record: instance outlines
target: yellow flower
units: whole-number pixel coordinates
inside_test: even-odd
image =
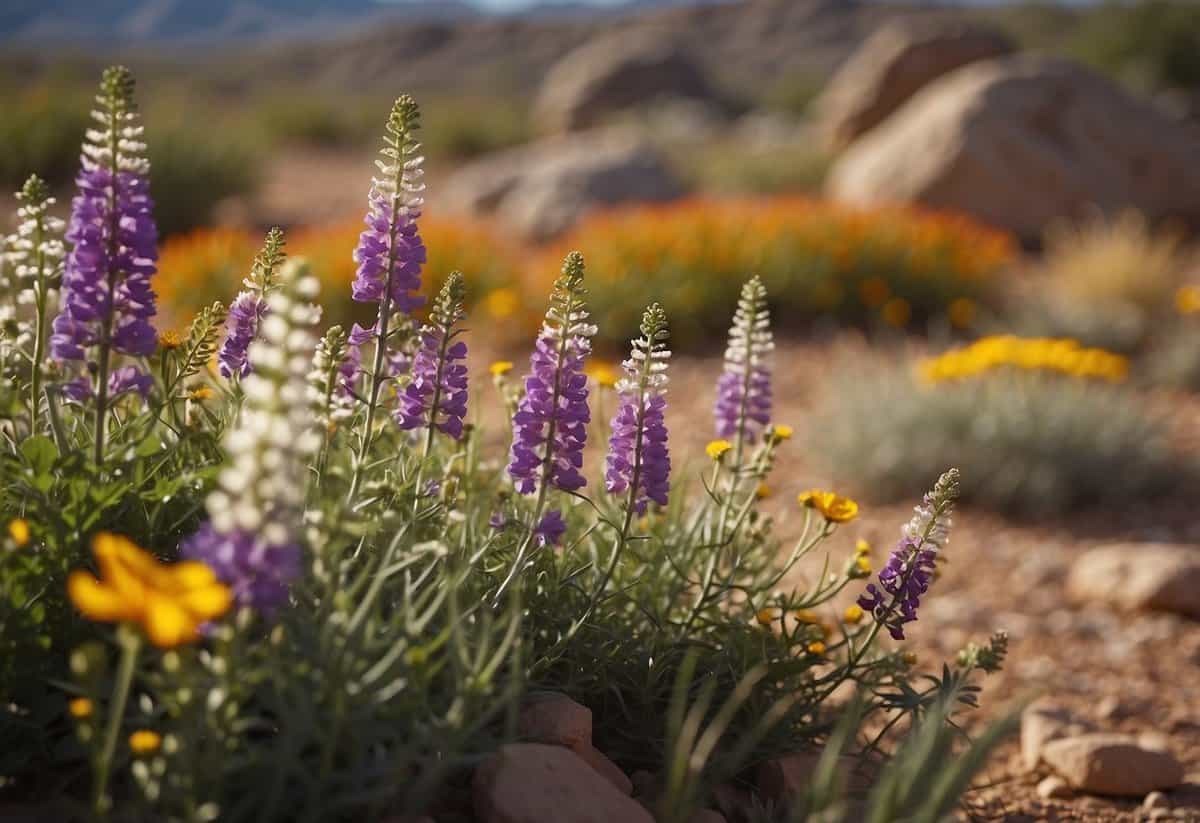
[[[798,497],[798,502],[807,507],[817,509],[827,521],[835,523],[844,523],[854,519],[858,515],[859,506],[854,500],[841,496],[829,491],[814,489],[801,493]]]
[[[756,620],[760,625],[769,626],[780,616],[778,610],[770,608],[764,608],[757,611],[756,616]]]
[[[602,362],[595,362],[588,365],[585,372],[589,378],[602,387],[610,388],[614,388],[619,376],[619,372],[612,365]]]
[[[843,614],[843,622],[853,625],[859,623],[864,617],[864,611],[857,603],[846,608]]]
[[[915,652],[905,651],[902,655],[902,659],[904,663],[910,666],[914,665],[918,662],[918,658]]]
[[[94,538],[92,546],[101,574],[101,580],[79,569],[70,574],[67,583],[69,598],[86,618],[100,622],[125,622],[138,624],[153,644],[161,648],[172,648],[198,639],[200,625],[223,615],[232,605],[232,592],[217,580],[211,568],[201,562],[185,561],[169,565],[163,563],[125,537],[103,532]]]
[[[195,402],[200,402],[209,399],[213,396],[214,392],[211,387],[201,385],[190,390],[187,396],[188,400]]]
[[[159,333],[158,338],[159,347],[165,350],[171,350],[179,348],[183,342],[181,335],[177,331],[171,330],[166,330]]]
[[[872,570],[872,566],[870,558],[863,555],[856,556],[855,565],[856,569],[865,574],[869,574]]]
[[[870,555],[872,548],[869,542],[864,539],[860,538],[856,541],[855,550],[855,554],[861,556]]]
[[[765,483],[759,483],[756,488],[755,493],[757,499],[765,499],[771,496],[771,488]]]
[[[723,457],[725,453],[732,449],[732,444],[726,440],[721,439],[710,441],[705,448],[706,454],[713,460],[719,460]]]
[[[794,612],[793,615],[798,622],[810,624],[815,624],[819,622],[818,616],[810,610],[806,609],[799,609]]]
[[[136,755],[145,755],[154,753],[160,748],[162,740],[160,734],[154,731],[145,729],[133,732],[129,738],[129,745],[132,752]]]
[[[503,376],[511,372],[515,365],[510,361],[502,361],[494,361],[489,367],[490,373],[495,377]]]
[[[820,641],[812,641],[806,647],[809,654],[819,656],[823,656],[826,652],[826,646],[824,642]]]
[[[8,533],[15,544],[19,547],[24,547],[29,543],[31,534],[28,522],[24,519],[20,518],[12,519],[8,524]]]
[[[513,288],[502,287],[492,291],[486,295],[483,301],[485,310],[495,319],[504,319],[510,317],[515,314],[520,307],[520,298]]]
[[[68,705],[68,711],[71,716],[77,719],[85,719],[89,717],[93,714],[94,706],[93,701],[87,698],[80,697],[71,700]]]
[[[770,436],[779,441],[785,441],[791,439],[794,433],[793,427],[785,424],[775,424],[771,427]]]
[[[1175,296],[1175,306],[1178,313],[1184,315],[1195,314],[1200,313],[1200,286],[1183,286],[1178,289]]]

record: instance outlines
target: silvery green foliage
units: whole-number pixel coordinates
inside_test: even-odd
[[[829,393],[816,409],[810,427],[812,448],[879,500],[897,500],[915,495],[950,462],[962,467],[962,500],[1013,512],[1051,514],[1099,502],[1119,502],[1164,493],[1195,469],[1173,458],[1164,421],[1138,396],[1120,387],[1051,374],[996,372],[952,383],[920,385],[910,365],[903,361],[872,367],[836,365]]]

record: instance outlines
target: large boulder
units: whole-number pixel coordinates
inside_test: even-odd
[[[1097,74],[1066,61],[1020,56],[980,62],[958,69],[921,90],[886,121],[851,145],[831,169],[826,186],[833,199],[857,204],[916,203],[932,208],[962,211],[1031,241],[1039,238],[1049,222],[1137,209],[1151,219],[1181,218],[1191,223],[1200,217],[1200,136]]]
[[[837,71],[816,103],[821,134],[831,148],[841,148],[882,122],[922,88],[943,75],[970,63],[1006,55],[1014,51],[1012,42],[1001,33],[962,24],[932,25],[898,21],[884,26],[871,35]]]
[[[627,130],[601,130],[580,135],[550,138],[525,146],[490,155],[464,168],[447,181],[443,203],[448,209],[478,216],[494,215],[526,238],[538,241],[547,240],[565,231],[589,211],[622,203],[666,201],[681,196],[685,190],[658,152],[651,145]]]
[[[586,130],[600,124],[615,113],[663,99],[687,99],[716,102],[718,97],[698,62],[662,32],[641,32],[621,32],[592,40],[566,55],[548,71],[534,104],[534,118],[543,130],[554,133]]]

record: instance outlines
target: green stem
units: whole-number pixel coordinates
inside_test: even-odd
[[[114,104],[110,107],[109,126],[109,142],[111,182],[108,193],[108,205],[109,231],[107,245],[107,295],[108,299],[99,346],[98,359],[99,370],[96,390],[94,463],[99,466],[103,463],[106,435],[108,396],[108,381],[111,364],[111,341],[116,283],[116,273],[112,267],[117,250],[117,235],[120,228],[116,192],[120,166],[119,160],[118,123],[117,108]]]
[[[118,641],[123,651],[110,706],[102,748],[95,763],[93,807],[97,816],[104,817],[112,806],[107,793],[113,758],[142,641],[140,635],[132,629],[123,625],[118,630]]]
[[[34,239],[36,255],[35,304],[35,335],[31,369],[30,410],[30,434],[37,435],[39,427],[38,422],[40,405],[42,376],[42,361],[44,354],[45,332],[46,294],[45,272],[46,262],[44,250],[44,218],[38,221]]]

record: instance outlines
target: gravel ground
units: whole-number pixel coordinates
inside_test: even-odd
[[[1150,818],[1137,801],[1078,796],[1068,800],[1042,800],[1034,789],[1049,770],[1028,773],[1021,767],[1016,739],[1001,747],[968,799],[965,819],[1021,821],[1050,820],[1124,821],[1162,819],[1200,821],[1200,623],[1170,614],[1120,614],[1101,604],[1073,604],[1066,599],[1064,579],[1072,560],[1086,549],[1109,542],[1168,541],[1200,545],[1200,518],[1194,513],[1200,490],[1181,490],[1172,500],[1080,514],[1043,522],[1020,522],[979,509],[961,508],[956,516],[946,564],[909,635],[909,646],[932,671],[970,640],[982,641],[999,628],[1010,633],[1010,655],[1004,671],[986,678],[975,722],[984,722],[1025,697],[1050,696],[1096,722],[1104,731],[1160,732],[1186,767],[1186,785],[1168,794],[1173,809]],[[840,489],[838,473],[804,460],[806,414],[818,397],[831,352],[848,349],[844,342],[781,344],[776,357],[776,420],[795,426],[796,438],[784,446],[771,483],[773,508],[781,536],[798,520],[795,494],[814,485]],[[712,385],[720,368],[718,358],[677,358],[673,364],[668,421],[677,468],[696,459],[711,436]],[[862,513],[827,544],[837,554],[848,553],[859,536],[875,545],[876,566],[881,563],[916,501],[881,506],[863,501]],[[1173,405],[1180,447],[1194,451],[1200,443],[1200,397],[1155,398]],[[523,355],[509,356],[522,368]],[[859,356],[872,356],[859,346]]]

